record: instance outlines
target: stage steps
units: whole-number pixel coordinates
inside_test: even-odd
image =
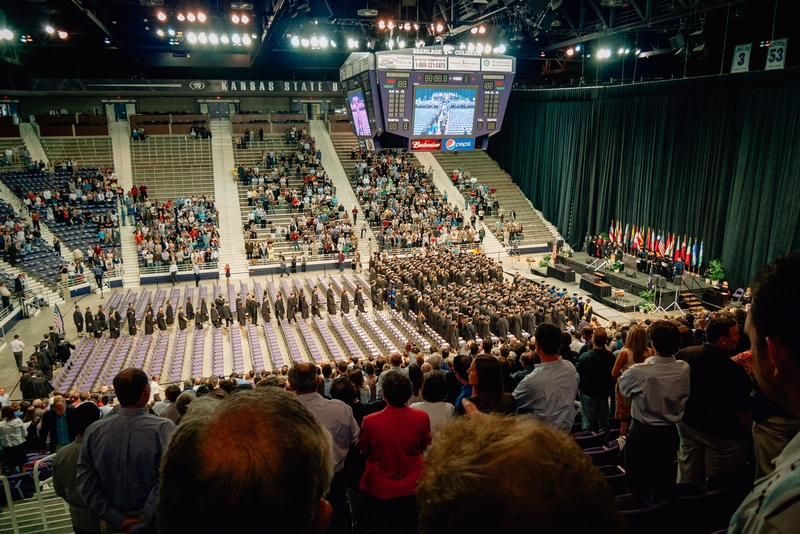
[[[679,295],[681,307],[685,309],[691,310],[693,312],[702,312],[705,308],[699,298],[691,291],[682,291]]]
[[[505,211],[505,221],[509,220],[512,209],[516,211],[516,220],[522,224],[524,239],[522,245],[543,244],[553,241],[557,229],[544,218],[539,210],[535,209],[509,175],[490,157],[482,150],[447,152],[432,153],[448,175],[452,175],[452,170],[463,168],[476,178],[479,185],[484,184],[496,190],[496,199]],[[495,230],[496,215],[485,216],[485,223],[491,230]],[[464,193],[470,193],[468,187]]]

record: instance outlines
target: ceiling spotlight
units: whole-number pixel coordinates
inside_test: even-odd
[[[581,44],[580,46],[579,44],[575,46],[574,49],[577,52],[581,50]]]
[[[470,28],[472,29],[470,30],[472,34],[477,34],[478,30],[478,28],[476,27],[472,27],[474,28]]]
[[[163,37],[164,35],[164,34],[163,30],[159,29],[156,32],[158,36]]]
[[[13,39],[14,36],[12,31],[7,29],[2,29],[4,30],[0,30],[0,39],[4,39],[9,40]]]
[[[395,28],[395,24],[391,21],[390,20],[387,24],[387,28],[391,30],[393,30]]]
[[[506,46],[503,44],[502,44],[492,50],[496,53],[502,54],[506,52]]]
[[[200,33],[198,37],[199,42],[204,44],[208,42],[208,38],[204,32],[202,33]]]
[[[348,48],[355,48],[358,46],[358,42],[355,40],[351,38],[348,38],[347,40],[347,44]]]
[[[411,24],[407,22],[403,25],[403,29],[406,31],[410,31],[411,27]]]
[[[394,40],[390,38],[387,42],[387,47],[391,50],[393,50],[394,46]]]
[[[327,47],[328,45],[328,40],[325,36],[321,36],[319,39],[319,45],[323,48]]]
[[[436,31],[440,33],[442,32],[444,28],[442,24],[440,23],[436,25]]]
[[[224,44],[228,44],[229,42],[229,36],[228,38],[227,34],[222,34],[224,35],[220,36],[220,42]]]
[[[252,41],[251,42],[251,38],[247,35],[244,35],[242,38],[242,43],[245,45],[250,45]]]
[[[475,45],[473,43],[469,43],[467,48],[468,48],[469,51],[474,51],[475,49]]]
[[[192,13],[188,13],[187,16],[187,20],[191,22],[194,22],[196,19],[195,15]]]
[[[619,56],[620,55],[624,54],[625,50],[624,48],[620,48],[618,51]]]
[[[239,23],[240,21],[239,15],[233,14],[231,18],[231,21],[234,23]]]
[[[566,50],[566,55],[572,57],[574,53],[574,50],[571,48]]]
[[[177,20],[181,21],[185,21],[186,19],[186,17],[181,13],[180,12],[177,16]]]
[[[198,21],[203,22],[206,20],[206,16],[204,13],[200,12],[197,16]]]
[[[461,43],[459,48],[462,50],[466,49],[466,45],[465,43]]]
[[[290,41],[292,45],[296,47],[300,45],[300,40],[298,36],[293,36]]]
[[[475,48],[475,49],[478,53],[482,53],[484,49],[484,45],[482,43],[478,43]]]
[[[242,15],[241,18],[241,22],[245,24],[249,23],[250,19],[246,15]]]
[[[641,51],[638,47],[634,52],[636,56],[640,55]]]
[[[335,48],[336,47],[338,46],[336,45],[335,41],[331,40],[330,43],[331,46]]]
[[[492,45],[489,43],[487,43],[484,45],[484,49],[487,53],[492,50]]]
[[[485,26],[480,26],[478,29],[478,33],[480,34],[484,34],[486,31],[486,30]]]
[[[316,36],[312,36],[311,40],[310,41],[311,46],[316,48],[317,47],[319,46],[319,40]]]
[[[219,39],[217,35],[213,33],[210,33],[208,37],[209,42],[213,44],[217,44],[219,41]]]
[[[625,54],[626,54],[630,53],[630,49],[628,48],[625,49]]]
[[[49,34],[53,34],[55,31],[53,27],[48,25],[46,26],[45,27],[45,31]]]
[[[398,47],[402,49],[403,48],[405,48],[406,44],[407,43],[403,40],[399,40],[398,43]]]
[[[413,26],[414,30],[419,30],[419,25],[416,23],[414,23]]]
[[[234,44],[240,44],[241,42],[241,38],[239,34],[237,33],[238,34],[233,34],[231,39]]]
[[[189,32],[187,35],[187,40],[191,43],[196,43],[198,39],[197,38],[196,34],[192,33],[194,32]]]
[[[159,12],[157,15],[158,20],[163,21],[164,21],[168,18],[167,17],[163,12]]]
[[[309,39],[305,38],[304,37],[301,41],[302,46],[305,47],[307,47],[311,44],[310,43]]]
[[[167,31],[168,35],[173,36],[175,35],[175,30],[173,29],[168,29]]]
[[[382,20],[381,19],[378,23],[379,30],[380,29],[385,29],[386,25],[386,23]]]
[[[57,33],[60,39],[65,40],[63,39],[67,39],[68,35],[69,34],[65,31],[61,30],[57,32]]]

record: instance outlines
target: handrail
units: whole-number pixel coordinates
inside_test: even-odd
[[[39,478],[39,468],[40,464],[57,456],[57,452],[37,460],[34,464],[33,471],[34,483],[39,507],[42,520],[43,529],[47,529],[48,527],[42,496]]]
[[[139,266],[139,274],[169,274],[169,270],[170,264],[163,264],[159,266],[154,265],[149,267],[145,266]],[[209,262],[206,262],[202,264],[198,264],[200,271],[214,271],[219,269],[219,261],[213,261]],[[193,272],[193,264],[182,264],[178,264],[178,273],[189,273]]]
[[[4,491],[8,505],[12,524],[13,534],[19,534],[19,528],[15,510],[14,507],[10,486],[7,477],[4,475],[0,475],[0,481],[3,485]]]

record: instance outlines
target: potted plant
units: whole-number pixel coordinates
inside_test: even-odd
[[[563,258],[568,258],[572,256],[574,252],[572,248],[567,244],[564,244],[561,249],[560,254]]]
[[[549,264],[550,261],[552,257],[551,254],[547,254],[543,256],[542,260],[540,260],[538,264],[540,268],[541,267],[546,268]]]
[[[655,292],[653,289],[648,291],[643,291],[639,292],[639,296],[641,301],[636,304],[641,313],[649,313],[655,310],[654,300]]]
[[[706,279],[712,281],[714,286],[717,286],[719,281],[725,278],[724,268],[721,260],[717,259],[709,261],[709,267],[706,271]]]
[[[621,269],[621,264],[618,260],[614,262],[609,264],[608,269],[613,272],[619,272]]]

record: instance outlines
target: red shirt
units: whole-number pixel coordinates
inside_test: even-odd
[[[423,452],[431,442],[430,421],[427,413],[404,406],[399,408],[388,405],[383,411],[366,416],[363,420],[359,438],[356,445],[359,451],[366,456],[366,468],[360,482],[359,488],[375,498],[388,499],[415,494],[417,480],[423,468]]]

